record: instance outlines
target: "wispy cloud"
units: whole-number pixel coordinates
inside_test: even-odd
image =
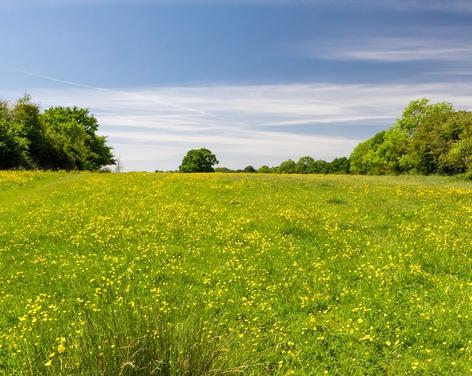
[[[116,152],[129,170],[135,169],[176,168],[186,150],[195,147],[207,146],[216,152],[222,164],[231,167],[243,167],[248,164],[275,164],[286,158],[296,158],[305,155],[328,159],[348,154],[361,139],[359,130],[372,125],[388,127],[400,113],[409,100],[423,97],[453,102],[458,108],[471,109],[472,87],[465,83],[398,85],[382,84],[374,85],[308,84],[233,86],[167,87],[129,90],[98,90],[91,88],[35,89],[29,91],[44,108],[53,105],[76,105],[90,108],[97,116],[102,126],[102,132],[107,135]],[[0,97],[12,99],[23,93],[0,92]],[[187,111],[188,107],[196,111]]]
[[[439,38],[384,37],[380,38],[366,38],[355,40],[343,40],[338,42],[334,41],[328,45],[308,43],[304,44],[302,48],[305,54],[313,57],[338,60],[354,60],[388,62],[429,61],[458,62],[469,62],[472,58],[472,43],[468,40],[455,40],[451,38]]]

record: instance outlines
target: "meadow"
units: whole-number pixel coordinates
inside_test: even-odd
[[[453,178],[429,177],[382,177],[318,175],[94,173],[0,172],[0,375],[210,375],[227,374],[262,375],[402,375],[409,374],[461,375],[472,374],[472,183]]]

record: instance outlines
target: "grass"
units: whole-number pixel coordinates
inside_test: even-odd
[[[0,172],[0,375],[207,375],[230,374],[267,375],[472,374],[472,183],[454,179],[431,177],[291,176],[228,174],[204,174],[200,175],[139,173],[119,174]]]

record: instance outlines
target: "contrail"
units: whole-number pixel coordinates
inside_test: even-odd
[[[76,82],[72,81],[64,80],[45,75],[35,73],[19,69],[9,69],[15,72],[50,81],[64,84],[72,86],[105,92],[123,94],[134,96],[141,99],[150,100],[159,104],[170,107],[186,111],[195,113],[216,119],[218,119],[218,117],[214,115],[207,112],[190,107],[177,105],[169,102],[164,101],[154,98],[150,98],[140,94],[133,92],[124,91],[120,90],[103,88]]]

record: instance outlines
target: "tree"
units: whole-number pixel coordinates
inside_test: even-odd
[[[390,129],[380,132],[370,139],[358,145],[351,155],[351,171],[355,173],[380,174],[397,174],[411,172],[423,174],[431,174],[435,173],[450,174],[463,173],[470,169],[472,157],[472,113],[463,111],[455,111],[451,104],[443,102],[432,104],[426,98],[411,102],[405,109],[402,115]]]
[[[328,173],[328,162],[327,162],[323,160],[315,160],[313,164],[313,173],[319,174],[324,173]]]
[[[299,159],[296,164],[296,172],[301,174],[305,174],[314,173],[315,171],[315,161],[312,157],[308,156],[304,156]]]
[[[252,166],[250,165],[248,166],[246,166],[243,171],[246,173],[254,173],[258,171]]]
[[[447,153],[451,146],[451,142],[456,138],[449,131],[448,123],[455,117],[455,111],[451,104],[442,102],[434,104],[430,104],[426,100],[424,107],[415,116],[420,119],[416,121],[416,127],[411,135],[409,145],[409,160],[412,168],[417,172],[424,174],[437,173],[441,156]],[[406,121],[403,118],[401,122]]]
[[[289,174],[292,173],[296,173],[296,164],[293,160],[289,159],[290,160],[283,161],[278,168],[278,172],[281,173],[285,173]]]
[[[225,167],[216,167],[218,168],[214,168],[215,172],[224,173],[230,173],[235,172],[229,168]]]
[[[123,170],[123,166],[121,160],[119,158],[115,158],[115,172],[118,173],[122,172]],[[159,172],[158,168],[157,170],[156,168],[155,172]]]
[[[49,168],[88,170],[99,170],[102,166],[111,165],[115,163],[111,148],[106,145],[106,138],[96,134],[98,127],[98,121],[88,110],[75,107],[54,107],[47,110],[40,116],[45,129],[46,141],[49,145],[47,154],[42,157],[41,163],[44,167]]]
[[[331,162],[327,164],[327,172],[330,173],[344,174],[348,174],[350,170],[350,162],[348,158],[344,157],[339,157],[341,158],[336,158]]]
[[[380,159],[378,155],[378,149],[380,145],[384,142],[385,136],[386,131],[381,131],[374,136],[370,139],[357,145],[350,157],[351,163],[351,171],[355,173],[364,174],[380,174],[382,169],[382,164]]]
[[[41,164],[41,158],[48,146],[45,137],[44,127],[40,119],[40,110],[39,106],[31,101],[31,97],[28,95],[27,95],[17,100],[11,110],[12,120],[17,128],[22,130],[28,141],[28,153],[29,167],[39,167]]]
[[[29,142],[22,124],[14,121],[14,117],[12,111],[6,102],[0,102],[0,169],[19,168],[29,168],[31,165],[31,161],[29,157]]]
[[[219,163],[216,157],[210,150],[205,148],[199,149],[193,149],[188,151],[186,155],[185,155],[179,168],[179,171],[188,173],[199,172],[214,172],[213,166]]]
[[[447,134],[450,140],[450,146],[447,151],[447,153],[442,154],[439,159],[439,172],[447,174],[457,174],[467,172],[472,173],[472,112],[459,111],[455,115],[445,126]]]
[[[264,174],[270,173],[272,172],[270,167],[266,165],[261,166],[258,170],[259,173],[266,173]]]
[[[18,100],[12,107],[5,102],[0,102],[0,168],[31,168],[76,170],[97,170],[106,165],[114,164],[114,159],[111,148],[107,146],[105,137],[97,135],[98,121],[87,109],[63,107],[51,108],[42,113],[38,105],[31,102],[31,98],[27,95]]]

